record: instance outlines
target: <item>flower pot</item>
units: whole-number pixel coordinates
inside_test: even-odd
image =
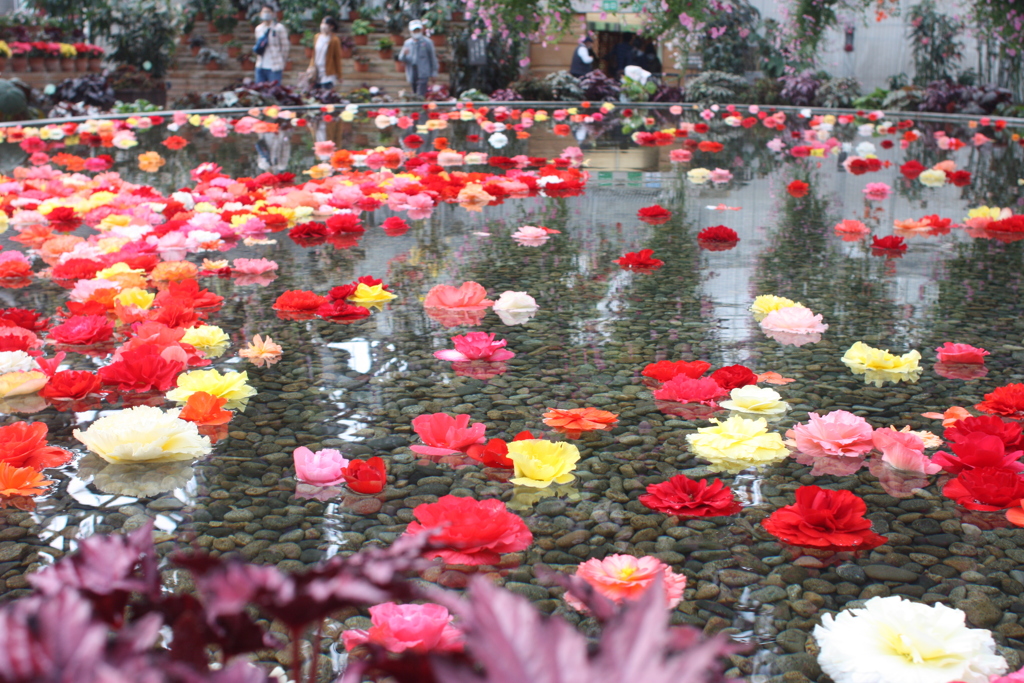
[[[229,33],[223,33],[218,35],[218,42],[221,44],[225,44],[229,42],[234,38],[233,34]]]
[[[7,57],[0,55],[0,73],[1,73],[5,70],[7,63]]]
[[[11,72],[24,72],[28,70],[28,59],[24,56],[12,56],[9,60]]]
[[[305,47],[304,50],[305,56],[308,60],[312,58],[314,54],[314,50],[313,48]],[[342,56],[344,57],[344,52]]]
[[[355,62],[355,70],[358,72],[369,72],[369,62]]]
[[[403,62],[395,60],[395,71],[398,73],[405,73],[406,69],[406,65]]]
[[[44,58],[42,57],[28,57],[28,65],[29,69],[33,72],[41,72],[45,71]]]
[[[75,60],[75,71],[84,73],[88,70],[88,56],[83,54],[79,54]]]
[[[75,59],[68,57],[60,57],[60,70],[64,72],[73,72],[75,69]]]
[[[390,34],[390,38],[396,46],[400,46],[404,44],[404,37],[400,34]]]
[[[255,66],[255,62],[251,59],[245,59],[240,62],[240,65],[243,70],[252,70]]]
[[[231,58],[238,58],[241,52],[241,47],[229,47],[227,50],[228,56]]]
[[[60,57],[44,57],[44,63],[46,71],[51,72],[55,72],[60,71]]]
[[[393,51],[392,47],[387,49],[379,50],[379,57],[384,60],[388,60],[392,59],[393,55]]]
[[[289,34],[289,43],[292,45],[299,45],[301,40],[301,34],[294,32]]]
[[[342,46],[341,53],[342,58],[346,58],[347,59],[353,57],[353,49],[350,47],[346,47]]]
[[[353,40],[354,44],[358,46],[364,46],[368,44],[368,35],[354,35]]]
[[[194,17],[196,22],[206,21],[206,17],[204,12],[201,11],[196,13],[195,17]]]
[[[246,18],[246,12],[244,11],[240,11],[235,14],[235,18],[240,21],[245,20]]]
[[[433,43],[435,47],[443,47],[446,43],[446,34],[434,34],[429,37]]]
[[[88,60],[89,71],[96,72],[102,71],[102,57],[90,57]]]
[[[208,33],[213,34],[218,32],[218,30],[214,22],[210,21],[207,26],[208,32]]]
[[[210,62],[205,65],[207,70],[212,71],[220,70],[220,66],[217,62],[213,61],[214,62]]]

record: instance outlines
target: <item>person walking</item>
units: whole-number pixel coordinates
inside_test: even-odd
[[[316,37],[314,52],[307,69],[307,78],[311,81],[315,81],[317,87],[324,87],[335,88],[342,80],[342,70],[341,43],[337,33],[339,27],[337,20],[327,15],[320,24],[320,31]]]
[[[261,23],[255,27],[255,44],[253,51],[256,55],[256,62],[254,79],[256,83],[281,81],[290,47],[287,28],[277,20],[276,12],[270,6],[264,5],[261,9],[260,15]]]
[[[589,46],[593,43],[592,37],[588,35],[583,38],[573,55],[570,68],[570,73],[575,77],[580,78],[584,76],[595,68],[595,57]]]
[[[438,62],[433,43],[424,34],[422,21],[414,20],[409,23],[410,37],[404,42],[398,58],[405,66],[406,78],[416,95],[425,98],[429,82],[438,73]]]

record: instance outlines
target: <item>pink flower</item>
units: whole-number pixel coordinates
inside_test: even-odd
[[[457,288],[450,285],[437,285],[429,291],[424,301],[424,308],[430,308],[483,309],[491,307],[494,302],[486,298],[486,291],[480,284],[473,281],[467,281]]]
[[[325,159],[330,157],[335,150],[335,142],[330,140],[315,142],[314,145],[314,154],[319,159]]]
[[[803,306],[788,306],[771,311],[760,323],[762,330],[766,331],[787,332],[799,334],[805,334],[822,333],[828,329],[828,325],[823,323],[821,314],[815,314],[809,309]]]
[[[319,486],[331,486],[344,481],[343,471],[350,462],[336,449],[324,449],[314,452],[305,447],[298,447],[293,451],[293,455],[297,478],[303,482]]]
[[[868,183],[863,190],[865,197],[870,200],[879,201],[885,200],[891,194],[891,189],[888,184],[880,182]]]
[[[850,457],[829,455],[829,456],[814,457],[798,451],[792,456],[799,464],[812,465],[811,476],[816,477],[825,475],[846,476],[856,472],[865,464],[865,457],[861,456]]]
[[[670,153],[670,161],[673,163],[687,163],[691,161],[692,157],[692,151],[685,149],[673,149]]]
[[[837,410],[820,417],[817,413],[808,414],[809,424],[797,424],[785,434],[788,438],[786,444],[812,457],[841,456],[846,457],[861,457],[874,447],[872,427],[862,418],[846,411]]]
[[[998,678],[993,678],[989,683],[1024,683],[1024,668],[1017,671]]]
[[[718,168],[716,168],[710,172],[710,180],[715,184],[724,184],[732,180],[733,175],[729,170]]]
[[[426,445],[415,445],[410,448],[414,451],[426,455],[448,455],[463,452],[475,443],[484,443],[486,427],[483,423],[475,423],[470,427],[470,415],[464,414],[453,417],[445,413],[423,414],[412,420],[413,429]]]
[[[533,226],[522,226],[516,232],[511,235],[513,239],[523,246],[542,246],[550,237],[548,231],[541,227]]]
[[[716,406],[715,399],[728,395],[727,391],[720,386],[715,380],[708,377],[694,379],[682,374],[674,377],[665,382],[662,387],[654,392],[654,398],[659,400],[674,401],[680,403],[699,403],[709,406]]]
[[[983,364],[986,356],[990,354],[987,350],[966,344],[945,342],[943,346],[936,349],[939,362],[945,363],[964,364]]]
[[[504,348],[508,340],[495,340],[495,333],[471,332],[464,335],[457,335],[450,338],[456,348],[437,351],[433,354],[438,359],[450,361],[503,361],[515,357],[513,352]]]
[[[915,490],[927,487],[930,483],[928,478],[924,473],[916,471],[902,471],[885,462],[882,457],[871,457],[868,462],[869,472],[877,478],[880,485],[887,494],[896,498],[912,498]]]
[[[844,219],[835,225],[834,229],[836,233],[843,236],[844,241],[848,241],[851,236],[854,240],[859,239],[871,231],[862,221],[851,219]]]
[[[233,261],[233,266],[232,271],[235,273],[249,275],[260,275],[269,272],[278,270],[278,264],[274,261],[263,258],[256,259],[238,258]]]
[[[426,654],[432,652],[459,652],[463,650],[462,633],[450,623],[453,618],[445,607],[433,603],[399,605],[395,603],[382,603],[369,608],[372,625],[369,630],[347,630],[342,633],[346,650],[351,650],[360,644],[371,643],[379,645],[389,652],[400,653],[410,650],[418,654]]]
[[[598,593],[618,604],[626,600],[636,600],[649,588],[659,574],[663,577],[662,587],[664,591],[668,609],[674,609],[681,601],[686,584],[686,577],[673,572],[670,566],[655,557],[640,557],[618,554],[609,556],[602,560],[595,558],[580,564],[575,575],[595,588]],[[571,606],[580,611],[585,611],[584,605],[571,592],[567,592],[564,597]]]
[[[875,447],[882,452],[882,461],[896,469],[901,471],[925,474],[934,474],[941,470],[941,466],[924,455],[924,444],[920,437],[911,432],[903,432],[888,428],[874,430],[873,441]]]

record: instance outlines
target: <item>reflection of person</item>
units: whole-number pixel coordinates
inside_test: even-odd
[[[276,20],[276,13],[271,7],[264,5],[260,13],[261,23],[256,26],[255,31],[256,46],[260,46],[262,38],[267,35],[266,43],[262,54],[257,54],[254,79],[256,83],[281,81],[289,50],[288,32],[286,27]]]
[[[285,171],[288,167],[291,151],[290,141],[287,134],[281,131],[259,134],[256,144],[256,150],[258,154],[257,163],[258,168],[265,172],[277,174]]]
[[[643,55],[643,62],[641,65],[646,70],[654,74],[661,74],[662,70],[662,62],[658,56],[656,48],[653,42],[649,42],[646,46]]]
[[[320,25],[320,32],[316,37],[313,56],[310,61],[307,71],[308,76],[315,76],[318,87],[334,87],[341,82],[342,74],[341,42],[337,35],[338,23],[336,19],[328,16],[323,19]]]
[[[594,55],[590,49],[593,39],[589,35],[584,37],[573,55],[570,68],[570,73],[577,78],[584,76],[595,68],[595,59]]]
[[[621,76],[624,70],[631,62],[633,48],[627,33],[623,33],[619,43],[615,46],[612,53],[615,61],[615,76]]]
[[[405,71],[407,80],[417,95],[423,98],[426,94],[429,81],[438,73],[438,62],[433,44],[423,33],[423,23],[418,20],[414,20],[409,23],[411,37],[405,41],[399,55],[398,60],[405,64]]]

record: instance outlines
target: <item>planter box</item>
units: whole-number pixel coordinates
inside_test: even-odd
[[[353,57],[353,49],[351,48],[342,47],[341,52],[341,57],[347,59]],[[307,55],[311,57],[313,55]]]
[[[98,57],[90,57],[88,60],[88,65],[89,71],[96,72],[102,71],[102,58]]]
[[[436,47],[442,47],[446,45],[446,35],[442,34],[434,34],[430,36],[431,40]]]
[[[304,53],[306,58],[309,59],[313,58],[314,54],[314,50],[313,48],[305,47],[304,49]],[[344,57],[344,54],[341,55]]]
[[[353,40],[354,44],[358,46],[363,46],[368,45],[368,41],[369,37],[368,35],[354,35]]]
[[[76,58],[75,63],[75,71],[78,72],[83,73],[88,71],[88,56],[81,55]]]
[[[355,62],[355,72],[369,72],[369,62]]]
[[[226,34],[218,34],[218,42],[222,44],[226,44],[232,40],[234,36],[230,33]]]
[[[217,62],[214,61],[206,63],[205,67],[207,70],[212,71],[221,70],[221,66]]]
[[[301,35],[297,33],[289,33],[289,43],[292,45],[299,45],[301,40]]]
[[[61,70],[59,57],[48,57],[43,59],[44,61],[46,70],[50,72],[57,72]]]
[[[28,63],[29,69],[33,72],[44,72],[45,70],[44,57],[28,57]]]
[[[75,64],[76,60],[74,58],[62,57],[60,60],[60,70],[64,72],[71,72],[75,71]]]
[[[241,52],[241,47],[229,47],[227,50],[228,56],[231,58],[238,58]]]
[[[9,60],[10,70],[13,72],[26,72],[28,69],[28,61],[27,57],[21,56],[12,56]]]
[[[385,50],[379,50],[379,57],[384,60],[388,60],[392,59],[393,55],[393,49],[390,48]]]
[[[406,70],[406,66],[403,62],[399,61],[395,61],[395,71],[398,73],[402,73],[404,74]]]

